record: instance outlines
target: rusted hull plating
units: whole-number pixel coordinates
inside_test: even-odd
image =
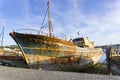
[[[98,61],[102,54],[102,50],[101,49],[93,48],[95,49],[81,48],[76,46],[71,42],[63,40],[56,38],[40,35],[25,34],[15,33],[17,32],[14,32],[10,33],[10,34],[15,41],[17,43],[21,50],[26,61],[30,68],[38,68],[44,65],[57,65],[57,66],[62,64],[71,63],[73,66],[74,64],[72,63],[77,63],[77,64],[81,65],[84,63],[82,62],[83,60],[85,64],[86,62],[87,64],[93,62],[91,63],[96,63]]]

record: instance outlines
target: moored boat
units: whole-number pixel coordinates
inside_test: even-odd
[[[69,41],[57,38],[58,37],[53,36],[53,29],[51,25],[50,15],[49,8],[49,2],[47,3],[48,7],[47,9],[48,13],[48,20],[49,34],[33,34],[19,33],[14,31],[10,33],[11,38],[12,37],[19,47],[21,49],[23,56],[25,59],[30,68],[37,68],[53,70],[60,70],[65,67],[76,68],[85,68],[85,65],[93,64],[97,62],[101,56],[102,54],[102,49],[98,48],[94,48],[93,42],[91,42],[87,39],[89,38],[76,38],[72,40],[74,41]]]

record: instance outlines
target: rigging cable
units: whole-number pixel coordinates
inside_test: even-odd
[[[42,23],[38,34],[40,34],[40,32],[43,27],[44,22],[48,11],[48,7],[45,14],[45,15],[43,19],[43,22]]]

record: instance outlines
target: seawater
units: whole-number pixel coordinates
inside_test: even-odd
[[[98,62],[99,63],[104,63],[106,59],[106,54],[107,53],[103,52],[101,57]]]

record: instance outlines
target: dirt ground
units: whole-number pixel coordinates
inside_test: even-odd
[[[120,80],[120,76],[114,76],[104,75],[92,74],[80,73],[70,72],[54,71],[50,71],[40,70],[30,69],[18,68],[10,67],[0,66],[0,80]]]

